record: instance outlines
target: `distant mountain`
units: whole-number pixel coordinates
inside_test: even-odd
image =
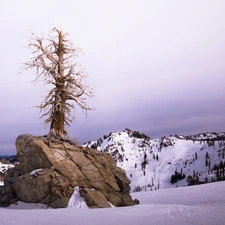
[[[203,133],[189,136],[177,135],[172,135],[169,137],[162,137],[159,139],[152,139],[146,135],[137,131],[133,131],[127,128],[122,132],[113,132],[100,138],[96,141],[90,141],[84,144],[85,146],[97,149],[100,151],[110,153],[116,162],[118,166],[124,169],[131,181],[131,191],[152,190],[158,190],[158,189],[184,186],[212,182],[221,180],[225,180],[224,169],[225,171],[225,132],[215,133]]]
[[[10,155],[12,156],[7,155],[3,155],[1,156],[0,154],[0,161],[2,159],[6,159],[7,160],[11,163],[14,163],[18,161],[16,155]]]

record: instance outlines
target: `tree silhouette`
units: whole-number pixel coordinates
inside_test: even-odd
[[[27,47],[31,49],[33,56],[29,62],[25,62],[24,70],[36,68],[36,77],[34,81],[43,80],[45,84],[49,84],[53,87],[48,93],[39,107],[42,114],[41,118],[43,117],[47,117],[44,121],[46,125],[50,124],[50,129],[49,133],[59,136],[68,135],[65,129],[65,125],[70,125],[74,118],[74,116],[71,110],[75,108],[77,104],[87,115],[87,111],[93,109],[86,104],[86,97],[93,97],[93,87],[86,85],[85,83],[87,76],[84,70],[80,69],[80,65],[75,60],[81,52],[81,49],[76,47],[66,38],[68,34],[63,32],[59,29],[53,28],[48,37],[39,37],[32,33],[29,43]]]

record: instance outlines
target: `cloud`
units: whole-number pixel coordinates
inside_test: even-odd
[[[81,2],[75,1],[68,1],[63,5],[51,0],[47,2],[42,0],[35,3],[25,0],[18,2],[4,2],[2,6],[3,12],[0,16],[4,22],[0,39],[3,53],[0,57],[1,66],[0,113],[1,118],[0,125],[0,153],[7,151],[11,152],[16,150],[9,150],[14,144],[15,138],[21,133],[43,134],[48,132],[48,127],[45,131],[41,124],[44,120],[39,120],[38,109],[32,106],[39,105],[48,88],[41,83],[36,85],[30,83],[35,77],[35,71],[28,71],[23,74],[17,75],[21,67],[19,63],[28,61],[33,54],[23,47],[28,44],[27,39],[32,31],[39,35],[46,34],[52,27],[61,25],[63,30],[68,31],[70,40],[77,46],[82,48],[86,54],[78,58],[79,63],[85,68],[89,75],[87,82],[95,87],[95,98],[88,100],[90,105],[95,106],[96,110],[89,113],[88,119],[76,108],[76,119],[68,130],[71,135],[82,142],[96,139],[112,131],[120,131],[127,127],[147,134],[154,137],[175,133],[188,134],[209,131],[223,131],[225,107],[223,97],[225,93],[224,85],[225,79],[225,69],[224,65],[225,51],[225,17],[224,13],[225,2],[208,1],[203,3],[199,1],[174,1],[170,2],[145,0],[139,1],[101,1],[95,0],[91,1],[85,0]]]

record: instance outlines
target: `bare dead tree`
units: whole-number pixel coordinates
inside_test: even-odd
[[[63,33],[60,29],[54,28],[50,33],[48,37],[39,37],[34,34],[31,37],[27,47],[31,49],[33,56],[29,62],[25,62],[24,70],[36,68],[36,76],[35,81],[42,80],[47,84],[51,84],[53,86],[39,107],[42,114],[41,118],[46,116],[45,123],[46,125],[50,124],[50,133],[60,136],[68,135],[65,129],[65,125],[70,125],[74,118],[74,115],[70,112],[77,104],[87,115],[87,111],[94,109],[86,104],[87,97],[93,97],[93,87],[89,86],[85,84],[86,78],[88,77],[84,70],[81,69],[79,65],[75,61],[82,49],[75,47],[70,41],[65,38],[69,35],[67,33]]]

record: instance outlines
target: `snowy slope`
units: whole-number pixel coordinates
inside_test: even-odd
[[[14,165],[8,161],[3,159],[1,160],[0,161],[0,186],[3,186],[4,184],[3,179],[4,181],[5,174],[8,169],[14,167]]]
[[[159,139],[152,139],[147,136],[136,131],[126,129],[122,132],[110,133],[109,135],[105,135],[96,141],[92,141],[85,144],[86,146],[98,149],[100,151],[110,153],[115,160],[118,166],[124,169],[131,181],[131,191],[152,190],[175,187],[187,186],[187,178],[190,185],[193,184],[205,183],[224,179],[225,155],[225,133],[209,133],[189,136],[173,135],[169,137],[163,137]]]
[[[113,225],[117,224],[130,225],[171,225],[178,224],[186,225],[190,224],[195,225],[221,225],[225,224],[225,181],[208,184],[181,188],[163,189],[158,191],[150,192],[140,192],[132,193],[132,197],[140,200],[140,205],[129,207],[118,207],[103,209],[74,208],[58,209],[42,209],[39,205],[31,204],[14,205],[7,208],[0,208],[0,225],[15,225],[19,224],[28,225],[68,225],[72,224],[81,225]]]

